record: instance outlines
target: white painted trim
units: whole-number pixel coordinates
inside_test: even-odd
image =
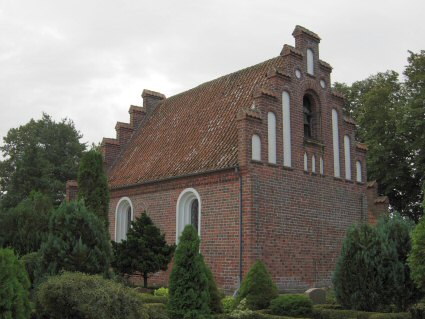
[[[312,50],[311,49],[307,49],[307,73],[311,74],[309,75],[314,75],[314,54]]]
[[[307,173],[308,169],[308,156],[306,152],[304,154],[304,171],[306,171]]]
[[[336,110],[332,108],[332,128],[333,148],[334,169],[334,176],[339,178],[340,176],[340,166],[339,145],[339,129],[338,114]]]
[[[193,188],[187,188],[181,192],[178,198],[176,206],[176,244],[178,244],[179,238],[185,226],[190,223],[190,214],[187,212],[190,212],[190,205],[194,199],[198,199],[198,235],[200,238],[201,228],[201,199],[199,193]]]
[[[272,112],[268,112],[268,159],[269,163],[277,164],[276,163],[276,117],[274,113]]]
[[[282,112],[283,122],[282,120],[283,126],[283,156],[284,166],[288,167],[292,167],[291,158],[291,136],[290,103],[290,96],[287,91],[283,91],[282,96]]]
[[[128,203],[129,204],[125,206],[127,207],[130,206],[131,208],[131,222],[134,218],[134,210],[132,202],[129,197],[122,197],[118,202],[116,206],[115,213],[115,233],[114,240],[117,241],[117,233],[118,215],[119,213],[122,213],[122,207],[124,202]],[[120,209],[120,212],[119,211]]]

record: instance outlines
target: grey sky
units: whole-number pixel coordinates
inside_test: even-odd
[[[333,66],[332,81],[351,82],[363,79],[374,73],[391,69],[402,72],[409,50],[416,52],[425,48],[425,26],[423,22],[425,0],[318,1],[314,0],[295,1],[279,0],[209,0],[151,1],[75,0],[71,1],[47,0],[0,0],[0,136],[4,137],[9,129],[26,123],[32,118],[40,119],[43,110],[57,120],[66,117],[71,118],[84,136],[83,141],[99,142],[103,136],[115,137],[115,121],[129,122],[128,109],[131,104],[141,105],[140,94],[144,88],[158,91],[170,96],[220,76],[257,63],[278,55],[284,43],[294,45],[292,30],[299,24],[319,34],[322,39],[320,46],[320,57]]]

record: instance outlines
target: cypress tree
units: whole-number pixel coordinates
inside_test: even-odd
[[[201,254],[202,261],[204,265],[205,269],[204,270],[207,277],[208,283],[208,287],[210,298],[209,306],[210,310],[214,313],[222,313],[223,311],[222,307],[220,294],[217,287],[214,277],[211,270],[207,264],[206,264],[202,255]]]
[[[128,230],[127,239],[119,243],[112,242],[114,254],[112,265],[117,271],[123,275],[131,275],[137,272],[141,273],[144,279],[144,287],[147,287],[148,279],[149,274],[154,273],[160,270],[166,271],[173,255],[175,247],[174,245],[168,245],[165,239],[165,235],[160,232],[159,228],[155,226],[150,217],[144,212],[132,222],[132,227]]]
[[[423,216],[416,226],[412,233],[412,249],[409,257],[408,258],[408,263],[410,267],[411,271],[411,276],[415,284],[421,291],[425,292],[425,219]],[[425,205],[425,199],[424,201],[424,207]]]
[[[98,215],[101,220],[105,221],[106,225],[108,224],[109,194],[108,181],[104,169],[102,155],[97,150],[90,150],[82,155],[78,173],[78,198],[84,201],[86,207],[91,211]]]
[[[273,282],[272,278],[265,265],[261,260],[257,260],[251,267],[249,271],[243,281],[240,288],[237,298],[237,303],[239,303],[242,299],[246,298],[246,302],[249,309],[254,310],[261,309],[265,309],[269,307],[271,300],[277,297],[278,293],[277,288]]]
[[[203,319],[210,318],[210,311],[209,307],[210,297],[208,286],[208,279],[205,270],[205,266],[199,251],[199,246],[200,242],[196,229],[191,225],[187,225],[183,231],[175,254],[174,265],[170,276],[169,287],[169,300],[167,305],[170,318],[177,319]]]

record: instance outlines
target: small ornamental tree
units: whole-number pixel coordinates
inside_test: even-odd
[[[389,242],[386,237],[373,226],[366,224],[353,226],[349,229],[345,238],[332,280],[334,285],[336,299],[342,306],[353,309],[368,311],[374,311],[380,308],[391,304],[395,299],[403,281],[404,273],[403,264],[399,261],[396,249],[394,244]]]
[[[200,242],[196,229],[191,225],[187,225],[183,231],[175,254],[174,263],[169,282],[169,300],[167,305],[169,317],[175,319],[201,319],[210,318],[210,311],[209,307],[210,299],[207,276],[205,272],[205,266],[199,251],[199,246]]]
[[[70,203],[65,202],[60,205],[51,215],[49,223],[49,233],[46,241],[42,244],[40,249],[41,259],[41,269],[49,274],[57,274],[60,270],[78,271],[90,274],[104,273],[106,274],[109,268],[111,252],[109,234],[106,229],[104,223],[93,213],[87,210],[83,203],[75,201]]]
[[[30,317],[31,309],[29,299],[29,292],[30,284],[28,276],[22,263],[17,258],[12,249],[0,249],[0,318],[9,319],[27,319]]]
[[[0,246],[6,247],[11,246],[20,256],[28,253],[37,251],[47,234],[49,217],[52,210],[52,201],[49,196],[32,191],[29,196],[20,202],[17,206],[6,211],[0,217]]]
[[[175,249],[175,245],[168,245],[165,239],[165,235],[160,232],[159,228],[155,226],[150,217],[144,212],[131,223],[132,227],[128,230],[127,239],[119,243],[112,242],[114,255],[112,261],[112,265],[114,269],[123,275],[129,276],[139,272],[144,277],[144,287],[147,287],[149,275],[161,270],[166,271],[173,255]]]
[[[410,267],[411,271],[411,276],[414,282],[419,289],[425,292],[425,219],[423,216],[416,226],[412,233],[412,249],[410,254],[408,258],[408,263]]]
[[[102,155],[97,150],[91,150],[83,154],[80,164],[78,174],[78,198],[84,201],[86,208],[94,213],[108,225],[109,190],[107,178],[104,169]]]
[[[240,288],[237,298],[237,303],[239,303],[242,299],[246,298],[246,302],[249,309],[254,310],[261,309],[265,309],[269,307],[271,301],[278,296],[277,286],[273,283],[272,278],[265,265],[261,260],[257,260],[251,267],[249,271],[243,281]]]

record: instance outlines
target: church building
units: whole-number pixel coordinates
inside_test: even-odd
[[[201,239],[201,252],[214,273],[218,286],[228,291],[233,291],[254,262],[259,259],[263,260],[270,271],[274,281],[281,291],[292,291],[331,285],[331,274],[335,267],[346,231],[350,225],[363,221],[375,222],[378,213],[387,203],[387,199],[376,197],[376,183],[366,183],[366,146],[355,141],[356,122],[343,114],[344,98],[331,88],[331,66],[319,58],[319,35],[297,25],[293,32],[296,46],[284,45],[279,55],[268,60],[202,84],[189,90],[170,97],[148,90],[142,91],[143,106],[131,106],[129,123],[117,122],[116,127],[116,138],[103,138],[102,150],[107,168],[111,197],[109,217],[111,239],[118,241],[125,239],[131,221],[145,210],[165,235],[168,243],[177,243],[185,225],[192,224],[196,228]],[[167,285],[168,273],[160,272],[150,278],[150,284]]]

